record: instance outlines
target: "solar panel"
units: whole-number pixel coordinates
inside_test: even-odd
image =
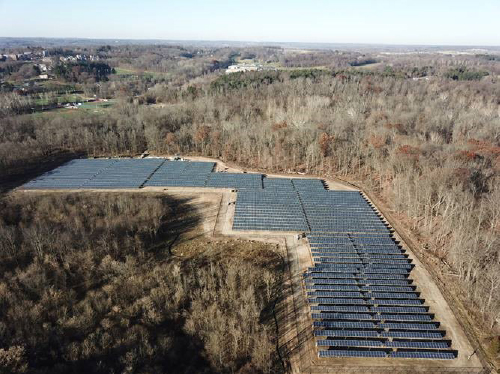
[[[48,172],[24,185],[23,188],[28,189],[78,189],[86,182],[93,178],[117,161],[113,159],[75,159],[53,170]]]
[[[262,182],[263,174],[231,173],[210,173],[207,180],[206,185],[207,187],[224,188],[249,189],[262,189]]]
[[[312,285],[308,285],[307,284],[306,289],[320,290],[327,290],[346,291],[360,291],[360,287],[356,286],[340,285],[318,284],[314,284]]]
[[[152,176],[146,183],[145,185],[149,187],[205,187],[209,174],[211,174],[216,163],[208,162],[197,162],[175,161],[166,161]]]
[[[432,321],[433,317],[431,315],[427,314],[382,314],[374,316],[377,319],[386,320],[407,321]]]
[[[316,296],[337,297],[347,297],[352,298],[357,297],[362,298],[363,296],[364,295],[359,292],[341,292],[321,291],[314,291],[312,292],[308,292],[309,297],[310,296]]]
[[[340,285],[351,284],[356,285],[358,284],[357,280],[353,279],[333,279],[317,277],[314,277],[310,278],[306,278],[305,281],[306,283],[323,284],[342,284]]]
[[[414,358],[419,359],[417,358],[430,359],[455,359],[457,355],[453,352],[418,352],[416,351],[412,352],[400,351],[390,353],[390,357],[397,358]]]
[[[370,311],[377,312],[398,313],[426,313],[428,309],[429,308],[423,307],[372,307],[371,306]]]
[[[395,329],[426,330],[431,330],[440,328],[438,323],[401,323],[391,322],[389,323],[380,323],[377,325],[379,328],[386,329]]]
[[[322,350],[318,352],[320,358],[323,357],[387,357],[387,353],[383,351],[365,351],[345,350]]]
[[[320,306],[311,306],[311,310],[325,311],[342,312],[369,312],[369,311],[368,307],[364,306],[336,306],[326,305],[322,305]]]
[[[372,329],[376,327],[375,323],[369,322],[350,322],[330,321],[314,321],[313,324],[314,327],[338,328],[359,329]]]
[[[409,338],[430,339],[440,339],[444,337],[445,333],[443,332],[423,332],[417,331],[419,332],[403,331],[385,331],[381,332],[381,337]]]
[[[359,298],[361,299],[343,298],[334,298],[322,297],[319,297],[315,298],[309,298],[308,300],[310,304],[332,304],[336,305],[347,304],[368,304],[366,300]]]
[[[340,347],[379,347],[383,346],[382,342],[374,340],[336,340],[327,339],[323,340],[317,340],[317,346]]]
[[[319,329],[314,330],[314,335],[320,337],[318,336],[335,337],[378,337],[379,335],[377,331],[361,330],[345,330]]]
[[[444,349],[449,348],[449,343],[444,341],[400,341],[396,340],[394,341],[390,341],[386,343],[386,347],[405,348],[410,348],[431,349]]]
[[[369,314],[357,313],[330,313],[327,312],[323,313],[312,313],[312,318],[315,319],[334,319],[338,320],[340,319],[357,320],[369,320],[373,319],[373,316]]]

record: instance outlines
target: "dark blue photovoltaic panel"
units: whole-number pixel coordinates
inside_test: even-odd
[[[387,357],[387,353],[383,351],[365,351],[345,350],[323,350],[319,352],[319,357],[376,357]]]
[[[293,184],[291,179],[285,178],[269,178],[267,177],[263,179],[263,185],[264,189],[268,190],[272,190],[276,192],[277,193],[285,193],[296,190]]]
[[[414,358],[435,359],[454,359],[457,357],[456,353],[452,352],[408,352],[402,351],[404,352],[397,351],[399,352],[394,352],[390,354],[390,357],[397,358]]]
[[[315,191],[326,191],[324,185],[322,181],[318,179],[292,179],[292,182],[296,190],[301,191],[308,191],[311,193]]]
[[[364,294],[357,292],[341,292],[321,291],[316,291],[312,292],[308,292],[308,296],[314,296],[335,297],[344,297],[355,298],[353,297],[362,298]]]
[[[425,307],[385,307],[381,306],[383,307],[372,307],[371,306],[370,311],[374,312],[393,313],[426,313],[429,309]]]
[[[340,285],[318,284],[314,284],[312,285],[308,285],[307,284],[306,289],[320,290],[326,290],[345,291],[360,291],[360,287],[356,286]]]
[[[421,299],[409,299],[407,300],[403,299],[373,299],[373,304],[382,305],[423,305],[425,301]]]
[[[330,272],[322,270],[320,271],[314,270],[314,268],[310,268],[306,274],[305,272],[305,277],[326,278],[342,278],[340,279],[349,278],[356,278],[362,280],[368,281],[377,280],[394,279],[403,280],[408,278],[405,275],[395,274],[363,274],[356,272],[349,273],[343,272],[342,273],[336,272]]]
[[[374,340],[332,340],[326,339],[328,340],[317,340],[317,346],[342,347],[381,347],[383,346],[382,342]]]
[[[386,342],[385,346],[389,347],[400,348],[416,348],[437,349],[444,349],[449,348],[449,344],[445,341],[390,341]]]
[[[320,296],[315,298],[309,298],[310,303],[341,305],[342,304],[354,304],[377,305],[423,305],[424,301],[421,299],[411,299],[407,300],[403,299],[384,299],[358,298],[354,299],[354,298],[330,297],[324,297]]]
[[[361,299],[356,299],[334,298],[322,297],[319,297],[315,298],[309,298],[309,303],[326,304],[340,305],[345,304],[366,304],[368,305],[367,301],[360,298]]]
[[[238,192],[233,225],[233,229],[238,230],[264,230],[287,231],[298,231],[303,232],[308,231],[308,226],[307,221],[295,191],[282,191],[280,194],[273,190],[242,190]]]
[[[150,187],[205,187],[209,174],[211,174],[215,166],[215,163],[209,162],[166,161],[152,176],[146,183],[145,186]]]
[[[374,337],[378,337],[379,335],[377,331],[361,330],[335,330],[327,329],[323,330],[317,329],[314,331],[314,335],[320,337]]]
[[[113,159],[75,159],[53,170],[48,172],[24,185],[23,188],[28,189],[78,189],[85,183],[93,178],[107,168],[117,161]]]
[[[414,330],[412,329],[423,330],[431,330],[440,328],[438,323],[401,323],[391,322],[389,323],[379,323],[378,326],[379,328],[388,329],[403,329],[408,330],[406,329]]]
[[[84,183],[81,187],[83,189],[112,189],[135,188],[140,188],[153,173],[165,161],[162,159],[118,159],[113,163],[95,176]]]
[[[210,173],[208,177],[206,187],[223,188],[248,189],[254,190],[263,188],[262,180],[263,178],[262,174],[231,173],[230,173]]]
[[[446,335],[442,332],[423,332],[417,331],[419,332],[401,331],[384,331],[380,333],[382,337],[406,338],[431,339],[441,339]]]
[[[320,284],[328,284],[332,285],[334,284],[345,285],[347,284],[358,285],[358,281],[355,279],[333,279],[317,277],[313,277],[315,278],[305,278],[305,282],[307,283]]]
[[[374,323],[370,322],[349,322],[329,321],[314,321],[313,324],[314,327],[338,328],[359,329],[373,329],[377,326]]]
[[[355,313],[331,313],[325,312],[327,313],[312,313],[312,319],[316,319],[349,320],[372,320],[373,316],[369,314]]]
[[[311,306],[311,310],[323,311],[342,312],[369,312],[369,311],[368,307],[364,306],[339,306],[325,305],[321,305],[319,306]]]

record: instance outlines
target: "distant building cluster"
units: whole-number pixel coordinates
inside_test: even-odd
[[[272,70],[277,70],[273,67],[264,66],[261,64],[237,64],[235,65],[231,65],[227,68],[226,73],[227,74],[242,72],[251,72],[255,71]]]
[[[16,53],[0,54],[0,60],[3,61],[11,60],[12,61],[35,61],[40,60],[45,63],[51,63],[53,62],[52,58],[48,55],[47,51],[43,50],[44,51],[31,52],[33,51],[28,51],[20,53]],[[91,61],[99,61],[100,57],[96,55],[76,54],[78,55],[62,56],[58,58],[62,62],[68,62]]]
[[[259,64],[240,64],[236,65],[230,65],[226,71],[226,74],[241,72],[257,71],[261,71],[263,70],[263,66]]]
[[[79,62],[90,62],[99,61],[100,57],[97,55],[92,55],[80,54],[65,56],[50,56],[50,53],[46,50],[35,50],[33,51],[25,51],[17,53],[12,53],[0,54],[0,61],[5,61],[32,62],[39,72],[38,79],[45,80],[52,78],[51,72],[52,72],[53,65],[60,61],[64,63]]]
[[[74,56],[73,55],[67,56],[62,56],[59,58],[61,62],[71,62],[90,61],[99,61],[99,56],[97,55],[92,55],[78,54]]]
[[[30,51],[26,51],[28,52],[18,53],[14,53],[4,54],[0,55],[0,59],[2,60],[23,61],[30,61],[37,57],[39,57],[32,52]]]

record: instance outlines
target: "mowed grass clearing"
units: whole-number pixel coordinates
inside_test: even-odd
[[[39,112],[34,113],[30,115],[37,116],[47,116],[51,117],[60,116],[64,118],[72,118],[79,115],[87,115],[91,113],[102,114],[113,107],[116,102],[117,101],[112,99],[105,102],[102,101],[98,102],[93,102],[81,103],[83,104],[77,108],[79,109],[61,108]]]

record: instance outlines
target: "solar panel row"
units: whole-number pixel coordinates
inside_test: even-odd
[[[360,330],[332,329],[314,329],[314,335],[318,337],[355,337],[378,338],[394,338],[417,339],[425,339],[436,340],[442,339],[445,335],[445,331],[393,331],[371,330],[366,329]]]
[[[314,275],[314,276],[305,277],[305,283],[324,284],[340,284],[338,285],[347,284],[351,284],[360,286],[369,285],[385,285],[406,286],[411,284],[413,280],[389,280],[357,279],[346,278],[336,279],[332,279],[328,277],[323,277]]]
[[[83,184],[91,179],[116,162],[117,160],[103,159],[78,160],[73,160],[53,170],[48,172],[24,185],[24,189],[75,189],[80,188]]]
[[[317,341],[317,346],[340,347],[363,347],[398,348],[409,348],[432,349],[445,349],[449,348],[449,343],[445,341],[407,341],[399,340],[393,341],[379,340],[341,339],[322,339]]]
[[[395,323],[373,322],[340,321],[327,321],[323,320],[321,321],[313,321],[313,327],[339,328],[356,329],[387,329],[410,330],[437,330],[439,327],[439,323],[435,322],[433,323]]]
[[[447,352],[399,352],[387,353],[383,351],[367,351],[345,350],[323,350],[319,352],[319,357],[380,357],[403,358],[426,359],[452,359],[456,358],[456,353],[451,351]]]
[[[334,313],[326,312],[321,311],[321,313],[312,313],[312,318],[315,319],[342,320],[381,320],[385,321],[389,320],[402,321],[432,321],[433,317],[431,315],[423,314],[400,314],[396,315],[384,314],[353,313],[344,313],[338,312]]]
[[[424,304],[424,300],[420,299],[387,299],[365,298],[355,298],[329,297],[323,297],[310,297],[308,300],[310,304],[340,305],[350,304],[365,305],[380,305],[403,306],[411,305],[418,306]]]

